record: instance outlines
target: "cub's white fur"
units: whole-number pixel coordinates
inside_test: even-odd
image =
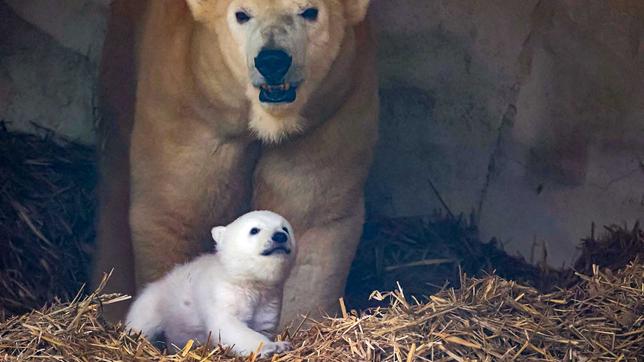
[[[163,332],[168,342],[181,347],[191,338],[205,344],[210,334],[210,342],[233,346],[233,352],[246,355],[256,350],[262,343],[261,355],[283,352],[290,347],[289,342],[273,342],[268,338],[276,329],[280,316],[284,283],[289,273],[296,254],[296,245],[291,225],[281,216],[269,211],[254,211],[244,215],[225,227],[221,226],[212,229],[212,236],[216,243],[216,254],[202,255],[189,263],[176,267],[161,279],[148,285],[132,305],[126,320],[127,327],[151,339]]]

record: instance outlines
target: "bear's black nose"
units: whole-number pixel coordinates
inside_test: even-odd
[[[255,66],[260,73],[265,79],[267,83],[273,85],[282,83],[286,74],[290,68],[292,63],[292,57],[283,50],[275,49],[262,49],[255,59]]]
[[[279,231],[281,232],[275,232],[272,236],[272,240],[277,243],[280,244],[287,242],[288,238],[288,236],[286,233]]]

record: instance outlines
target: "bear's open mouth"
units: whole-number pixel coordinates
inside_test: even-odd
[[[286,82],[281,84],[264,84],[260,85],[260,91],[259,98],[260,102],[267,103],[290,103],[294,102],[296,98],[296,94],[297,86],[296,84]]]
[[[276,254],[287,254],[287,255],[291,253],[291,251],[289,248],[282,246],[277,246],[265,250],[260,254],[263,256],[268,256]]]

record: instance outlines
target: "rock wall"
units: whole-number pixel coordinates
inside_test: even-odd
[[[644,215],[644,2],[640,0],[396,0],[374,0],[373,12],[380,42],[380,70],[382,105],[381,143],[367,191],[369,215],[401,216],[422,215],[443,207],[437,193],[452,212],[475,213],[484,237],[497,236],[508,249],[529,255],[533,242],[547,242],[550,262],[557,266],[574,258],[578,239],[589,234],[591,223],[633,222]],[[46,9],[39,0],[6,0],[25,21],[19,19],[0,2],[0,31],[0,117],[12,122],[12,127],[27,129],[32,120],[82,142],[93,143],[94,87],[97,61],[105,22],[106,0],[50,0]]]
[[[533,241],[547,242],[550,262],[558,266],[574,257],[576,241],[590,233],[591,223],[633,222],[644,217],[644,1],[565,0],[485,1],[454,0],[444,1],[410,0],[387,1],[381,0],[374,7],[381,41],[380,52],[383,113],[380,149],[368,192],[371,212],[393,215],[417,215],[442,206],[427,183],[432,182],[449,208],[456,212],[476,212],[483,236],[500,238],[508,248],[528,255]]]
[[[96,96],[95,87],[98,65],[108,10],[104,3],[89,3],[84,0],[0,0],[0,119],[8,122],[9,129],[33,131],[36,125],[50,129],[68,138],[90,145],[95,139],[93,127],[97,116],[95,112]]]

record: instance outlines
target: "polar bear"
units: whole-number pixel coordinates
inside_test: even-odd
[[[281,310],[283,287],[296,255],[296,243],[291,225],[281,216],[269,211],[255,211],[243,215],[227,226],[220,226],[212,229],[212,236],[216,244],[216,253],[203,255],[188,263],[175,267],[166,276],[146,286],[132,305],[126,319],[126,326],[150,339],[163,332],[168,343],[181,347],[190,339],[204,343],[208,341],[230,345],[235,353],[247,355],[261,347],[260,353],[264,355],[283,352],[290,346],[288,342],[273,342],[268,339],[277,327]]]
[[[298,231],[300,252],[286,285],[282,318],[284,322],[308,313],[314,315],[337,308],[360,236],[364,219],[363,191],[377,136],[378,86],[375,64],[375,48],[366,16],[370,0],[116,0],[112,4],[108,33],[103,52],[101,96],[102,120],[99,126],[99,218],[94,280],[114,267],[109,290],[130,294],[168,272],[176,264],[189,260],[208,248],[208,225],[224,225],[247,210],[270,209],[286,217]],[[106,311],[108,319],[122,319],[127,306]]]

